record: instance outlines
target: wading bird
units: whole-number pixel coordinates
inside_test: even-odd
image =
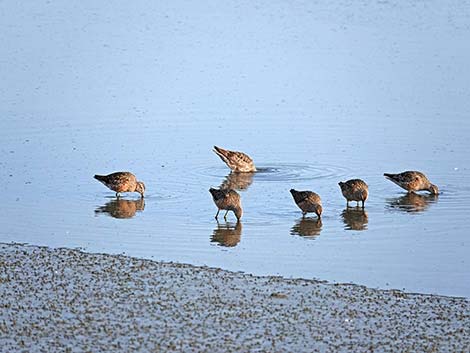
[[[364,208],[365,201],[368,197],[368,186],[363,180],[357,179],[352,179],[345,182],[339,182],[338,184],[340,187],[343,195],[347,201],[347,207],[349,207],[349,201],[356,201],[358,206],[360,201],[362,201],[362,208]]]
[[[129,172],[117,172],[107,175],[94,175],[94,178],[101,182],[107,187],[112,190],[116,192],[116,197],[120,197],[120,193],[127,192],[136,192],[140,193],[141,197],[144,197],[145,187],[144,183],[136,180],[135,175]]]
[[[319,195],[311,191],[299,191],[292,189],[290,191],[292,195],[297,206],[302,210],[303,216],[310,212],[314,212],[319,219],[321,217],[322,211],[321,199]]]
[[[255,172],[256,168],[254,164],[252,159],[246,154],[242,152],[232,151],[223,149],[217,146],[214,146],[214,152],[226,163],[229,168],[235,172]]]
[[[439,190],[437,186],[431,183],[428,179],[423,173],[416,171],[406,171],[398,174],[394,174],[384,173],[384,176],[407,191],[408,193],[417,191],[426,190],[435,195],[439,194]]]
[[[211,193],[214,202],[218,209],[217,213],[216,213],[215,217],[217,220],[220,210],[226,210],[224,217],[225,220],[229,211],[233,211],[238,221],[241,219],[243,213],[240,196],[236,191],[232,190],[210,188],[209,191]]]

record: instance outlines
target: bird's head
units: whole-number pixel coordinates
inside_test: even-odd
[[[438,195],[439,194],[439,190],[437,186],[433,184],[430,184],[427,190],[432,194],[434,195]]]
[[[138,181],[136,184],[136,186],[135,191],[139,193],[140,193],[141,197],[144,197],[145,189],[145,184],[142,182]]]

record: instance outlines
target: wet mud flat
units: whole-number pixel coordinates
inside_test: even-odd
[[[466,299],[378,290],[355,285],[341,284],[334,285],[318,281],[275,277],[261,277],[210,268],[172,263],[163,263],[119,255],[89,254],[76,250],[60,248],[56,249],[16,244],[0,244],[0,352],[61,352],[108,351],[118,352],[141,351],[197,351],[336,352],[340,351],[417,352],[470,352],[470,300]]]

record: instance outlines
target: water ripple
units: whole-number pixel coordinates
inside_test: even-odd
[[[257,172],[253,176],[254,182],[291,182],[322,179],[337,179],[346,175],[349,170],[345,167],[332,165],[320,164],[316,164],[312,165],[308,164],[297,164],[292,163],[288,164],[272,164],[259,167]],[[188,176],[198,182],[208,179],[212,180],[219,178],[221,179],[226,177],[231,173],[226,167],[216,167],[202,166],[194,168],[192,174]]]

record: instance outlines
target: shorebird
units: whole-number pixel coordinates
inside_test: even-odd
[[[291,189],[290,191],[292,195],[297,206],[301,209],[304,217],[308,212],[314,212],[319,219],[321,217],[322,211],[321,199],[319,195],[311,191],[298,191]]]
[[[121,192],[136,192],[140,193],[141,197],[144,197],[145,187],[144,183],[136,180],[135,175],[129,172],[117,172],[107,175],[94,175],[94,178],[101,182],[110,189],[116,192],[116,197],[119,197]]]
[[[349,201],[356,201],[358,206],[360,201],[362,201],[362,208],[364,208],[364,204],[368,196],[368,186],[363,180],[357,179],[352,179],[345,182],[339,182],[338,184],[340,187],[343,195],[347,201],[347,207],[349,207]]]
[[[223,149],[217,146],[214,146],[214,152],[226,163],[229,168],[235,172],[256,172],[256,168],[252,160],[249,156],[242,152],[232,151]]]
[[[384,173],[385,177],[401,187],[411,193],[416,191],[425,190],[429,191],[431,194],[436,195],[439,193],[438,187],[430,182],[426,176],[422,173],[417,171],[406,171],[398,174],[394,174]]]
[[[217,220],[220,210],[226,210],[224,217],[225,221],[229,211],[233,211],[238,221],[241,219],[243,213],[240,196],[236,191],[229,189],[231,190],[218,189],[210,188],[209,191],[213,198],[214,202],[218,209],[217,213],[216,213],[215,217]]]

